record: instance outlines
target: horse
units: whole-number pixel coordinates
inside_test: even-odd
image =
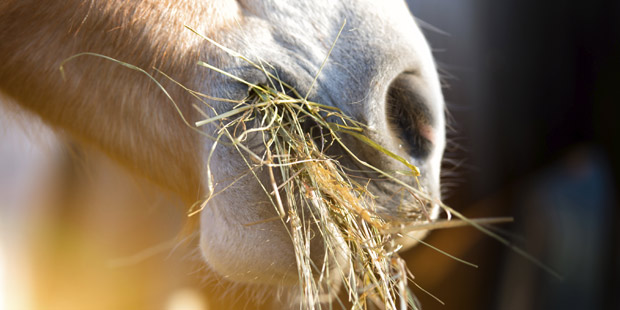
[[[444,105],[439,79],[429,46],[403,0],[389,0],[379,4],[371,0],[265,1],[197,0],[166,1],[74,0],[56,1],[6,0],[0,6],[0,92],[9,99],[3,101],[39,118],[54,131],[66,133],[75,143],[95,148],[129,171],[172,193],[188,207],[206,196],[212,179],[226,190],[213,197],[199,215],[199,249],[204,263],[210,270],[234,283],[272,287],[289,287],[299,283],[292,241],[281,221],[269,221],[279,214],[266,201],[265,194],[256,179],[238,177],[248,170],[242,157],[229,147],[214,147],[214,142],[197,133],[191,125],[206,117],[195,109],[195,99],[187,88],[217,98],[241,101],[248,95],[249,88],[231,75],[255,85],[269,85],[269,75],[226,51],[231,51],[268,64],[267,70],[314,102],[337,108],[368,128],[366,135],[386,149],[409,160],[420,169],[419,184],[431,197],[440,198],[440,166],[445,144]],[[399,170],[398,163],[386,154],[374,151],[359,141],[347,140],[349,148],[361,159],[384,170]],[[229,102],[209,101],[216,111],[223,114],[232,108]],[[381,198],[393,195],[393,191],[376,187],[373,193]],[[230,75],[197,66],[199,61],[211,64]],[[440,208],[434,204],[429,218],[437,219]],[[110,59],[142,69],[133,70]],[[413,242],[402,241],[407,248]],[[384,205],[388,209],[398,206]]]

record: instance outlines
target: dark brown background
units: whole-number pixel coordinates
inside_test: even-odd
[[[433,48],[446,84],[445,94],[453,129],[445,166],[448,204],[472,217],[514,216],[514,224],[498,226],[501,234],[561,274],[561,281],[517,255],[507,247],[470,228],[434,232],[428,241],[446,251],[481,266],[477,269],[463,265],[427,247],[417,247],[406,254],[417,283],[443,300],[445,307],[420,291],[415,291],[426,309],[620,309],[619,241],[617,195],[620,160],[620,94],[620,1],[437,0],[408,0],[413,14],[441,31],[428,27],[424,30]]]

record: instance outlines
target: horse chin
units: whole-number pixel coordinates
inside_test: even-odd
[[[290,224],[279,217],[275,207],[266,200],[261,188],[255,183],[253,187],[245,185],[237,188],[231,188],[229,192],[216,197],[201,213],[200,246],[203,258],[211,270],[223,278],[235,283],[269,285],[284,287],[298,285],[299,277],[295,252],[288,227]],[[321,268],[324,261],[326,248],[321,237],[315,237],[310,240],[310,254],[315,266]],[[313,231],[318,232],[318,228],[310,227]],[[252,204],[243,203],[250,200]]]
[[[285,227],[279,219],[256,224],[258,218],[270,218],[268,217],[255,217],[257,214],[241,214],[233,212],[236,206],[233,199],[232,203],[223,199],[213,203],[201,213],[200,247],[204,260],[211,270],[223,278],[237,283],[283,285],[294,285],[298,281],[296,264],[293,247]],[[244,211],[252,209],[243,207]],[[248,201],[255,201],[255,199],[248,199]]]
[[[267,285],[283,287],[291,287],[299,284],[299,276],[293,243],[287,228],[288,223],[283,221],[278,217],[274,206],[263,200],[264,195],[258,185],[253,187],[243,184],[243,186],[230,188],[230,192],[215,197],[208,207],[201,212],[200,248],[204,259],[210,269],[223,278],[235,283]],[[395,244],[403,251],[412,247],[425,237],[428,231],[420,231],[393,233]],[[325,241],[316,233],[310,244],[311,259],[318,268],[322,268],[325,258]],[[330,257],[330,266],[347,266],[345,253],[339,253],[338,248],[345,249],[346,245],[341,246],[330,246],[335,257]],[[439,214],[439,205],[435,205],[422,215],[419,223],[435,221]],[[255,201],[254,205],[250,207],[242,201]],[[312,231],[319,232],[316,226]]]

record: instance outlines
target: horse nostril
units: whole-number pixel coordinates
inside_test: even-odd
[[[421,79],[415,73],[405,72],[395,78],[390,85],[387,91],[386,100],[386,114],[389,125],[396,136],[400,139],[400,143],[405,150],[413,157],[421,159],[429,156],[433,148],[433,140],[434,131],[432,126],[434,122],[432,111],[429,107],[429,103],[424,93],[425,88]]]

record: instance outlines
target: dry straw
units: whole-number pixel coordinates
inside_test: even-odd
[[[422,214],[428,214],[423,208],[433,202],[418,186],[404,183],[390,172],[381,170],[360,159],[343,143],[342,136],[348,135],[402,163],[410,176],[417,178],[419,170],[405,159],[387,150],[364,135],[368,128],[345,115],[337,108],[309,101],[307,92],[304,97],[268,70],[270,66],[263,62],[257,63],[201,35],[205,39],[228,53],[263,71],[269,80],[269,85],[255,85],[209,64],[202,62],[198,63],[248,86],[250,95],[231,110],[196,123],[196,126],[218,123],[216,145],[223,137],[236,148],[244,158],[249,170],[261,181],[254,171],[267,169],[270,182],[262,185],[289,233],[294,246],[298,269],[300,306],[305,309],[331,308],[333,302],[339,302],[332,292],[337,292],[340,285],[344,287],[353,309],[368,309],[370,303],[385,309],[398,309],[417,308],[407,282],[412,278],[403,260],[399,257],[393,231],[398,228],[382,214],[366,184],[356,182],[336,158],[327,155],[327,150],[335,144],[355,161],[368,170],[403,186],[418,204],[407,209]],[[311,239],[316,235],[321,238],[324,248],[312,250],[325,252],[321,262],[313,261],[310,251]],[[246,143],[250,135],[255,139],[260,138],[265,150],[258,155]],[[313,85],[325,65],[343,28],[344,23],[312,84]],[[208,202],[208,197],[198,209],[190,211],[190,215],[200,212]],[[209,189],[213,196],[213,181],[209,180]]]
[[[255,62],[190,29],[231,56],[236,57],[263,71],[268,78],[270,85],[255,85],[207,63],[199,62],[200,65],[220,73],[248,86],[250,96],[240,101],[214,98],[186,89],[205,104],[200,109],[204,116],[206,107],[213,116],[193,124],[186,123],[194,129],[208,124],[216,126],[213,145],[207,165],[208,197],[190,209],[189,216],[195,215],[205,208],[212,197],[217,194],[210,168],[210,158],[216,148],[225,145],[236,148],[248,166],[248,170],[260,183],[279,216],[265,221],[281,220],[287,229],[293,243],[298,266],[300,309],[331,309],[336,305],[344,305],[337,295],[340,287],[344,287],[351,309],[368,309],[372,304],[380,309],[418,309],[408,285],[414,279],[400,256],[394,238],[400,234],[412,231],[471,225],[507,244],[535,262],[537,261],[481,225],[509,221],[504,218],[471,220],[421,191],[418,184],[406,184],[392,172],[379,169],[358,158],[343,141],[344,136],[355,139],[402,163],[410,176],[417,178],[419,170],[405,159],[391,152],[368,138],[364,133],[371,129],[343,114],[340,109],[310,101],[278,78],[277,72],[263,61]],[[403,192],[414,197],[402,201],[417,201],[407,209],[425,215],[424,207],[430,204],[439,204],[447,213],[456,215],[460,220],[446,220],[433,223],[430,219],[418,216],[416,220],[397,220],[392,216],[386,216],[368,188],[368,181],[358,182],[336,158],[327,154],[330,147],[338,147],[352,160],[369,171],[403,187]],[[98,54],[84,53],[73,56],[64,62],[83,55],[92,55],[105,58],[146,74],[160,87],[172,102],[177,105],[157,80],[140,68]],[[220,114],[202,98],[224,101],[235,105],[232,109]],[[319,237],[324,248],[311,250],[324,252],[321,261],[313,261],[310,251],[311,239]],[[246,142],[257,139],[263,142],[260,153]],[[265,170],[270,178],[266,185],[257,174],[259,170]],[[333,45],[316,75],[318,77],[337,41],[337,36]]]
[[[261,181],[254,171],[266,168],[270,181],[262,186],[288,230],[294,246],[298,269],[300,306],[305,309],[331,308],[333,302],[338,302],[337,296],[331,296],[341,284],[345,289],[353,309],[367,309],[370,302],[384,309],[406,309],[408,305],[415,308],[407,283],[409,276],[404,262],[399,256],[393,241],[393,234],[385,232],[393,226],[379,212],[374,197],[365,184],[356,182],[336,158],[327,155],[327,150],[335,145],[368,170],[401,183],[399,179],[361,160],[343,143],[342,136],[348,135],[402,163],[411,175],[417,177],[420,173],[415,166],[369,139],[363,134],[368,128],[345,115],[337,108],[309,101],[307,93],[304,97],[265,68],[270,66],[262,62],[257,63],[203,36],[207,40],[234,56],[263,71],[270,81],[268,85],[255,85],[206,63],[199,64],[247,85],[251,94],[231,110],[196,123],[196,127],[218,123],[216,143],[225,138],[244,157],[250,171]],[[310,251],[311,239],[319,236],[324,249],[311,249],[324,252],[322,261],[313,261]],[[430,200],[418,188],[403,183],[418,202]],[[260,139],[264,147],[259,155],[246,143],[250,135],[253,140]],[[200,208],[189,213],[194,214],[206,206],[207,198]],[[332,46],[316,77],[327,62]],[[214,181],[209,180],[209,187],[212,194]],[[420,211],[426,203],[411,209]]]

